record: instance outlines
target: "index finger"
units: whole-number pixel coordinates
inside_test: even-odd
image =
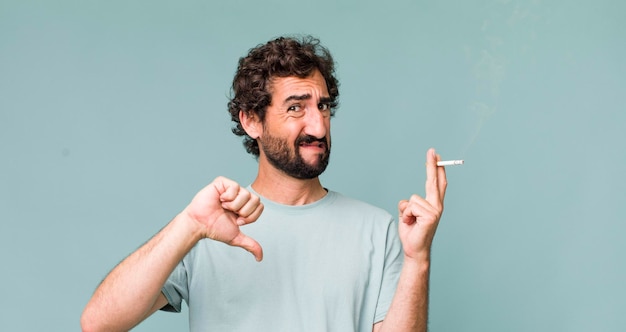
[[[438,176],[439,177],[438,167],[436,164],[437,160],[437,156],[434,148],[430,148],[426,155],[426,178],[425,189],[426,193],[425,198],[432,206],[437,208],[441,208],[441,204],[442,198],[439,186]]]

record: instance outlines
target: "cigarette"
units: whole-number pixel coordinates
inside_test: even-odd
[[[460,165],[464,164],[464,160],[451,160],[447,161],[439,161],[437,162],[437,166],[445,166]]]

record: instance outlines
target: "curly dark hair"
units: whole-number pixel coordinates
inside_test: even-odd
[[[254,113],[259,117],[260,121],[264,121],[267,106],[271,104],[271,95],[269,91],[271,80],[276,77],[283,77],[294,76],[302,78],[307,77],[317,69],[324,77],[331,100],[331,116],[334,115],[334,109],[338,106],[339,84],[335,76],[334,61],[329,51],[321,45],[319,40],[311,36],[298,37],[280,37],[258,46],[250,50],[248,55],[239,59],[238,68],[232,83],[231,97],[228,103],[228,110],[234,123],[232,132],[239,136],[244,136],[243,143],[247,152],[259,157],[259,147],[256,140],[247,135],[239,120],[239,112]]]

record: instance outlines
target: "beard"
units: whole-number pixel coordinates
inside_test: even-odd
[[[299,179],[312,179],[317,177],[324,172],[328,164],[330,155],[330,141],[324,137],[320,139],[307,135],[298,137],[294,143],[293,149],[291,148],[285,139],[269,135],[265,135],[260,141],[262,149],[268,161],[276,168],[290,176]],[[299,151],[299,146],[303,143],[309,144],[315,142],[319,142],[325,146],[325,152],[318,154],[316,160],[311,164],[307,163],[302,157]]]

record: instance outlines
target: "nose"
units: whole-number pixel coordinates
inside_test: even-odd
[[[329,117],[326,116],[321,112],[317,108],[307,110],[306,114],[305,123],[304,133],[311,136],[321,139],[327,135],[329,121]]]

